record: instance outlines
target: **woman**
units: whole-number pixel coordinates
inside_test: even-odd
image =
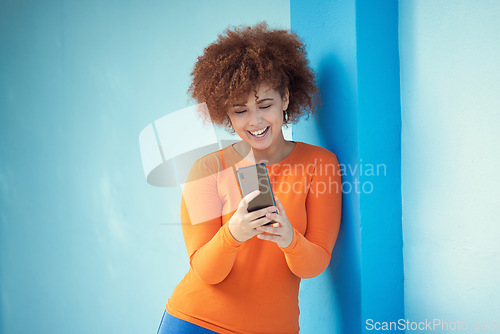
[[[265,23],[253,27],[239,28],[225,31],[216,42],[208,46],[195,65],[190,93],[199,102],[206,102],[209,112],[203,115],[213,123],[223,125],[236,132],[242,140],[201,158],[193,164],[183,190],[181,202],[181,217],[183,233],[190,261],[190,269],[168,300],[158,333],[299,333],[298,291],[301,279],[315,277],[327,268],[339,229],[341,212],[341,187],[340,170],[336,156],[326,149],[305,143],[285,140],[282,131],[282,125],[295,122],[303,115],[314,110],[312,96],[317,91],[313,74],[308,66],[304,48],[297,36],[284,30],[270,30]],[[242,198],[235,174],[235,169],[265,162],[274,193],[276,205],[248,213],[248,202],[258,195],[258,190]],[[275,224],[263,226],[272,220]]]

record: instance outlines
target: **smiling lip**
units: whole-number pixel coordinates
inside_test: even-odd
[[[254,132],[258,131],[262,131],[264,128],[265,130],[261,136],[257,136],[253,134],[249,131],[247,130],[252,137],[252,138],[257,139],[261,139],[265,137],[269,131],[270,126],[266,126],[268,127],[263,128],[253,131]]]

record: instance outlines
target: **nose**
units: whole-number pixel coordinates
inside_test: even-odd
[[[259,109],[257,108],[250,112],[250,121],[249,119],[250,125],[255,126],[260,124],[262,120],[261,113]]]

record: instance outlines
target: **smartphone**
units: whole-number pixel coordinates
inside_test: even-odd
[[[248,212],[252,212],[264,208],[271,206],[276,206],[266,166],[263,162],[255,165],[239,168],[236,171],[239,185],[242,196],[244,197],[253,191],[260,190],[260,194],[248,203]],[[275,223],[275,221],[271,221],[264,225],[269,225]],[[265,217],[263,216],[258,218]]]

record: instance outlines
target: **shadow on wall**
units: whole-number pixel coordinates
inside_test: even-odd
[[[336,154],[341,165],[357,165],[356,114],[356,106],[351,102],[355,100],[355,85],[340,85],[347,81],[349,77],[344,68],[335,56],[331,55],[324,58],[321,62],[318,69],[318,85],[321,96],[322,105],[318,107],[318,129],[321,140],[325,143],[325,147]],[[329,276],[333,281],[334,290],[331,297],[337,299],[338,310],[333,310],[341,322],[338,327],[341,334],[350,334],[361,330],[361,297],[359,223],[359,195],[353,191],[344,190],[342,201],[342,217],[341,226],[328,271]],[[358,175],[347,173],[341,177],[343,183],[353,184]]]

